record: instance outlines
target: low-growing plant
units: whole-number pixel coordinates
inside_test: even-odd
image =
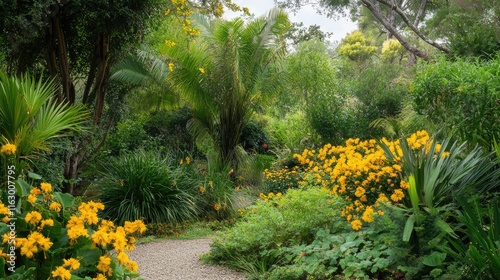
[[[94,185],[101,193],[97,196],[107,208],[102,212],[103,216],[120,224],[127,220],[136,219],[143,219],[147,223],[160,223],[165,222],[176,223],[193,218],[198,212],[195,198],[191,193],[199,185],[199,181],[184,172],[184,169],[171,159],[163,159],[154,153],[140,151],[130,154],[126,154],[110,160],[101,167],[101,179]]]
[[[291,190],[284,195],[278,194],[263,195],[261,199],[253,206],[241,210],[242,218],[232,227],[215,239],[210,254],[207,259],[214,262],[224,263],[236,268],[242,269],[250,272],[254,270],[262,272],[262,268],[268,269],[279,260],[272,254],[265,254],[269,250],[276,249],[283,246],[311,242],[319,229],[327,228],[338,230],[344,227],[340,217],[342,202],[333,198],[328,190],[317,188],[307,188]]]

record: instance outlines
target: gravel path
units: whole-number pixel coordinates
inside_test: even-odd
[[[229,269],[223,266],[203,264],[199,259],[199,255],[209,252],[210,248],[211,239],[193,239],[191,240],[166,240],[147,243],[136,245],[135,251],[130,252],[129,257],[138,263],[140,276],[146,280],[242,280],[246,279],[243,274]]]

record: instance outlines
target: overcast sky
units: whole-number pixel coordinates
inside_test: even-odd
[[[307,6],[301,9],[297,14],[289,13],[290,20],[293,22],[303,22],[305,27],[316,24],[320,26],[323,32],[332,32],[333,34],[330,38],[331,41],[340,41],[348,33],[352,32],[357,28],[356,24],[347,19],[336,20],[328,18],[325,16],[317,14],[313,7]],[[234,3],[242,7],[246,7],[256,16],[260,16],[265,14],[275,6],[274,0],[233,0]],[[235,16],[232,12],[227,12],[226,16],[230,18]]]

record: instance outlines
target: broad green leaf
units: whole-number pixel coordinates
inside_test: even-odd
[[[60,202],[64,209],[66,209],[72,206],[73,206],[75,198],[70,194],[66,193],[65,193],[56,192],[55,194],[54,192],[54,197]]]
[[[436,226],[442,230],[447,233],[454,238],[458,238],[458,237],[448,223],[447,223],[443,220],[441,218],[437,217],[435,221]]]
[[[403,241],[407,242],[409,241],[414,228],[414,225],[416,221],[416,218],[414,214],[410,216],[409,216],[406,222],[403,234]]]
[[[29,184],[21,178],[18,178],[17,181],[16,187],[17,195],[21,197],[25,197],[29,195],[31,188],[30,184]]]
[[[408,189],[412,206],[416,214],[418,212],[419,206],[419,198],[417,190],[417,186],[416,184],[415,177],[413,174],[409,176],[409,189]]]
[[[28,171],[28,177],[36,180],[41,180],[42,178],[43,177],[35,173],[31,172]]]
[[[430,255],[427,255],[423,257],[422,263],[428,266],[432,266],[433,267],[441,265],[444,261],[446,257],[446,253],[434,252]]]
[[[100,250],[98,248],[94,247],[87,246],[78,250],[76,253],[79,258],[81,263],[85,266],[97,263],[101,254]]]

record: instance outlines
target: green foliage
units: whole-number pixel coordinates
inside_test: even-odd
[[[296,189],[301,185],[299,184],[303,179],[302,168],[300,168],[299,162],[294,158],[284,163],[291,165],[291,166],[286,165],[282,166],[278,165],[270,169],[263,170],[265,177],[263,181],[265,186],[264,193],[285,193],[289,189]]]
[[[258,154],[254,154],[249,157],[248,161],[245,162],[240,168],[237,175],[239,184],[253,186],[261,186],[263,181],[264,174],[264,170],[271,168],[272,164],[275,162],[276,158],[272,155]]]
[[[396,248],[394,243],[390,244],[386,228],[381,228],[377,229],[370,227],[369,229],[359,232],[354,232],[332,233],[328,230],[319,230],[316,234],[314,241],[309,244],[303,244],[296,246],[281,249],[285,265],[281,264],[260,279],[303,279],[305,276],[308,279],[332,279],[337,275],[342,275],[343,278],[368,279],[379,278],[391,274],[388,270],[395,260],[391,258]]]
[[[454,259],[465,267],[465,272],[462,279],[500,279],[498,272],[500,269],[500,210],[498,207],[498,197],[494,198],[487,202],[486,206],[480,204],[479,197],[475,196],[470,200],[463,197],[457,200],[462,209],[458,214],[458,221],[463,224],[457,230],[465,235],[463,240],[449,240],[454,247],[441,247],[442,250],[450,254]]]
[[[243,128],[240,141],[243,148],[247,151],[252,151],[261,153],[265,153],[267,149],[263,147],[263,143],[269,146],[270,142],[264,129],[257,123],[252,121],[245,124]]]
[[[497,120],[500,115],[498,103],[500,96],[500,82],[498,70],[500,66],[500,56],[488,62],[472,62],[461,60],[450,62],[443,60],[431,64],[423,65],[414,80],[411,93],[414,100],[417,112],[426,116],[433,122],[438,123],[448,135],[455,135],[464,141],[468,142],[472,147],[477,144],[489,149],[493,138],[500,139],[500,124]]]
[[[346,36],[342,41],[338,51],[340,55],[348,58],[351,60],[360,62],[366,60],[376,53],[378,49],[376,46],[371,46],[368,39],[364,37],[364,35],[359,31],[354,31]]]
[[[271,139],[271,149],[273,149],[275,153],[281,155],[280,149],[286,155],[295,153],[300,151],[307,147],[313,139],[313,133],[307,120],[306,114],[302,111],[297,111],[292,113],[288,113],[283,117],[271,118],[266,128],[266,130]]]
[[[20,77],[10,77],[3,73],[0,73],[0,129],[2,133],[0,140],[0,144],[4,144],[8,143],[15,144],[19,155],[25,157],[29,157],[40,151],[49,149],[49,140],[67,135],[72,130],[79,130],[87,113],[82,107],[71,106],[61,103],[56,103],[53,97],[57,89],[53,81],[45,81],[41,78],[37,80],[27,74]]]
[[[127,220],[136,219],[144,219],[145,223],[178,222],[193,218],[198,212],[195,199],[191,193],[198,186],[199,182],[175,163],[166,159],[161,159],[156,153],[139,151],[131,154],[127,154],[111,159],[100,168],[101,179],[95,184],[100,193],[98,197],[107,208],[103,211],[103,216],[120,224]]]
[[[193,136],[199,140],[209,140],[220,157],[221,167],[228,166],[237,167],[239,152],[240,138],[244,125],[249,119],[262,92],[267,91],[271,92],[274,84],[271,80],[272,62],[284,54],[284,49],[282,44],[283,36],[289,25],[289,21],[286,14],[282,10],[274,9],[265,17],[258,18],[246,23],[240,18],[229,21],[217,21],[210,23],[204,18],[199,19],[200,38],[186,46],[177,42],[168,49],[169,63],[170,72],[168,78],[174,89],[190,103],[193,109],[193,119],[189,123],[188,127]]]
[[[258,201],[255,205],[246,209],[241,221],[239,221],[231,228],[214,241],[211,252],[208,258],[212,261],[227,264],[234,267],[250,271],[260,268],[268,269],[278,261],[269,250],[291,245],[311,242],[319,229],[324,228],[330,228],[334,230],[340,230],[344,224],[340,215],[340,202],[334,199],[327,190],[311,188],[300,190],[291,190],[283,196],[274,196]]]
[[[291,27],[288,31],[286,36],[288,40],[291,40],[293,45],[297,45],[300,43],[312,40],[316,40],[324,42],[334,33],[328,32],[324,32],[321,30],[319,25],[310,25],[308,28],[304,27],[304,22],[298,23],[292,23]]]
[[[196,153],[196,146],[193,138],[189,133],[187,129],[187,124],[192,117],[191,111],[187,106],[176,110],[166,111],[160,111],[152,114],[143,126],[149,136],[155,138],[157,144],[164,146],[172,153]]]
[[[144,124],[146,121],[146,117],[133,118],[123,120],[119,122],[116,126],[115,131],[112,132],[108,138],[106,143],[106,147],[109,151],[110,155],[115,156],[122,154],[127,152],[136,150],[142,147],[143,143],[149,138],[144,129]]]

